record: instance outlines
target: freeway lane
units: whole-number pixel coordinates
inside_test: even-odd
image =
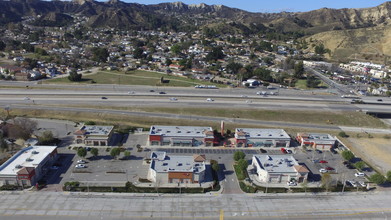
[[[80,193],[44,192],[34,192],[10,193],[6,192],[1,194],[3,201],[8,201],[0,205],[0,218],[5,220],[12,219],[25,220],[58,219],[64,220],[69,219],[83,220],[88,219],[217,219],[223,215],[225,219],[348,219],[386,219],[391,217],[391,209],[389,205],[391,201],[390,191],[377,194],[366,193],[360,194],[353,193],[341,195],[337,193],[328,195],[324,194],[315,195],[311,194],[274,194],[270,195],[258,194],[242,194],[226,195],[222,194],[190,195],[171,195],[163,194],[159,196],[154,194],[120,194]]]

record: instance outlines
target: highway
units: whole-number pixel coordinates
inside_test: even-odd
[[[284,219],[386,219],[391,217],[391,209],[389,205],[391,201],[391,192],[348,193],[312,194],[235,194],[231,195],[215,193],[207,194],[192,194],[180,195],[164,194],[158,195],[152,194],[73,193],[65,192],[2,192],[2,200],[8,202],[3,202],[0,207],[0,220],[36,220],[57,219],[61,220],[74,219],[78,220],[91,219],[193,219]]]

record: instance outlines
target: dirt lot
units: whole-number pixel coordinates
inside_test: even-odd
[[[391,140],[383,137],[375,137],[373,138],[348,138],[349,146],[354,153],[359,157],[371,164],[376,169],[384,173],[391,170]]]

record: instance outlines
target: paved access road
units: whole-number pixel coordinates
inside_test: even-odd
[[[51,192],[31,192],[13,193],[3,192],[1,196],[3,202],[0,205],[0,219],[34,220],[59,219],[63,220],[70,219],[186,219],[359,219],[386,219],[391,217],[391,209],[389,205],[391,201],[390,191],[377,194],[343,194],[321,195],[289,194],[267,195],[250,195],[246,194],[228,195],[213,194],[201,195],[167,195],[119,194],[87,194]]]

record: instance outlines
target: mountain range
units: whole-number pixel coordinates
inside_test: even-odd
[[[4,25],[11,22],[20,22],[24,16],[35,16],[40,15],[39,19],[35,21],[35,25],[58,26],[65,25],[71,22],[75,22],[71,16],[80,15],[88,17],[87,26],[94,27],[113,27],[125,29],[161,29],[179,31],[200,29],[206,26],[221,31],[246,34],[255,34],[261,31],[272,31],[280,33],[299,32],[306,34],[303,38],[310,42],[321,42],[332,51],[333,57],[338,59],[357,53],[363,60],[375,56],[382,58],[391,54],[391,25],[390,21],[391,15],[391,2],[386,2],[376,7],[359,9],[334,9],[324,8],[307,12],[256,13],[219,5],[208,5],[204,4],[188,5],[181,2],[147,5],[122,2],[118,0],[111,0],[107,2],[101,2],[90,0],[56,1],[22,0],[12,0],[8,1],[0,1],[0,24]]]

